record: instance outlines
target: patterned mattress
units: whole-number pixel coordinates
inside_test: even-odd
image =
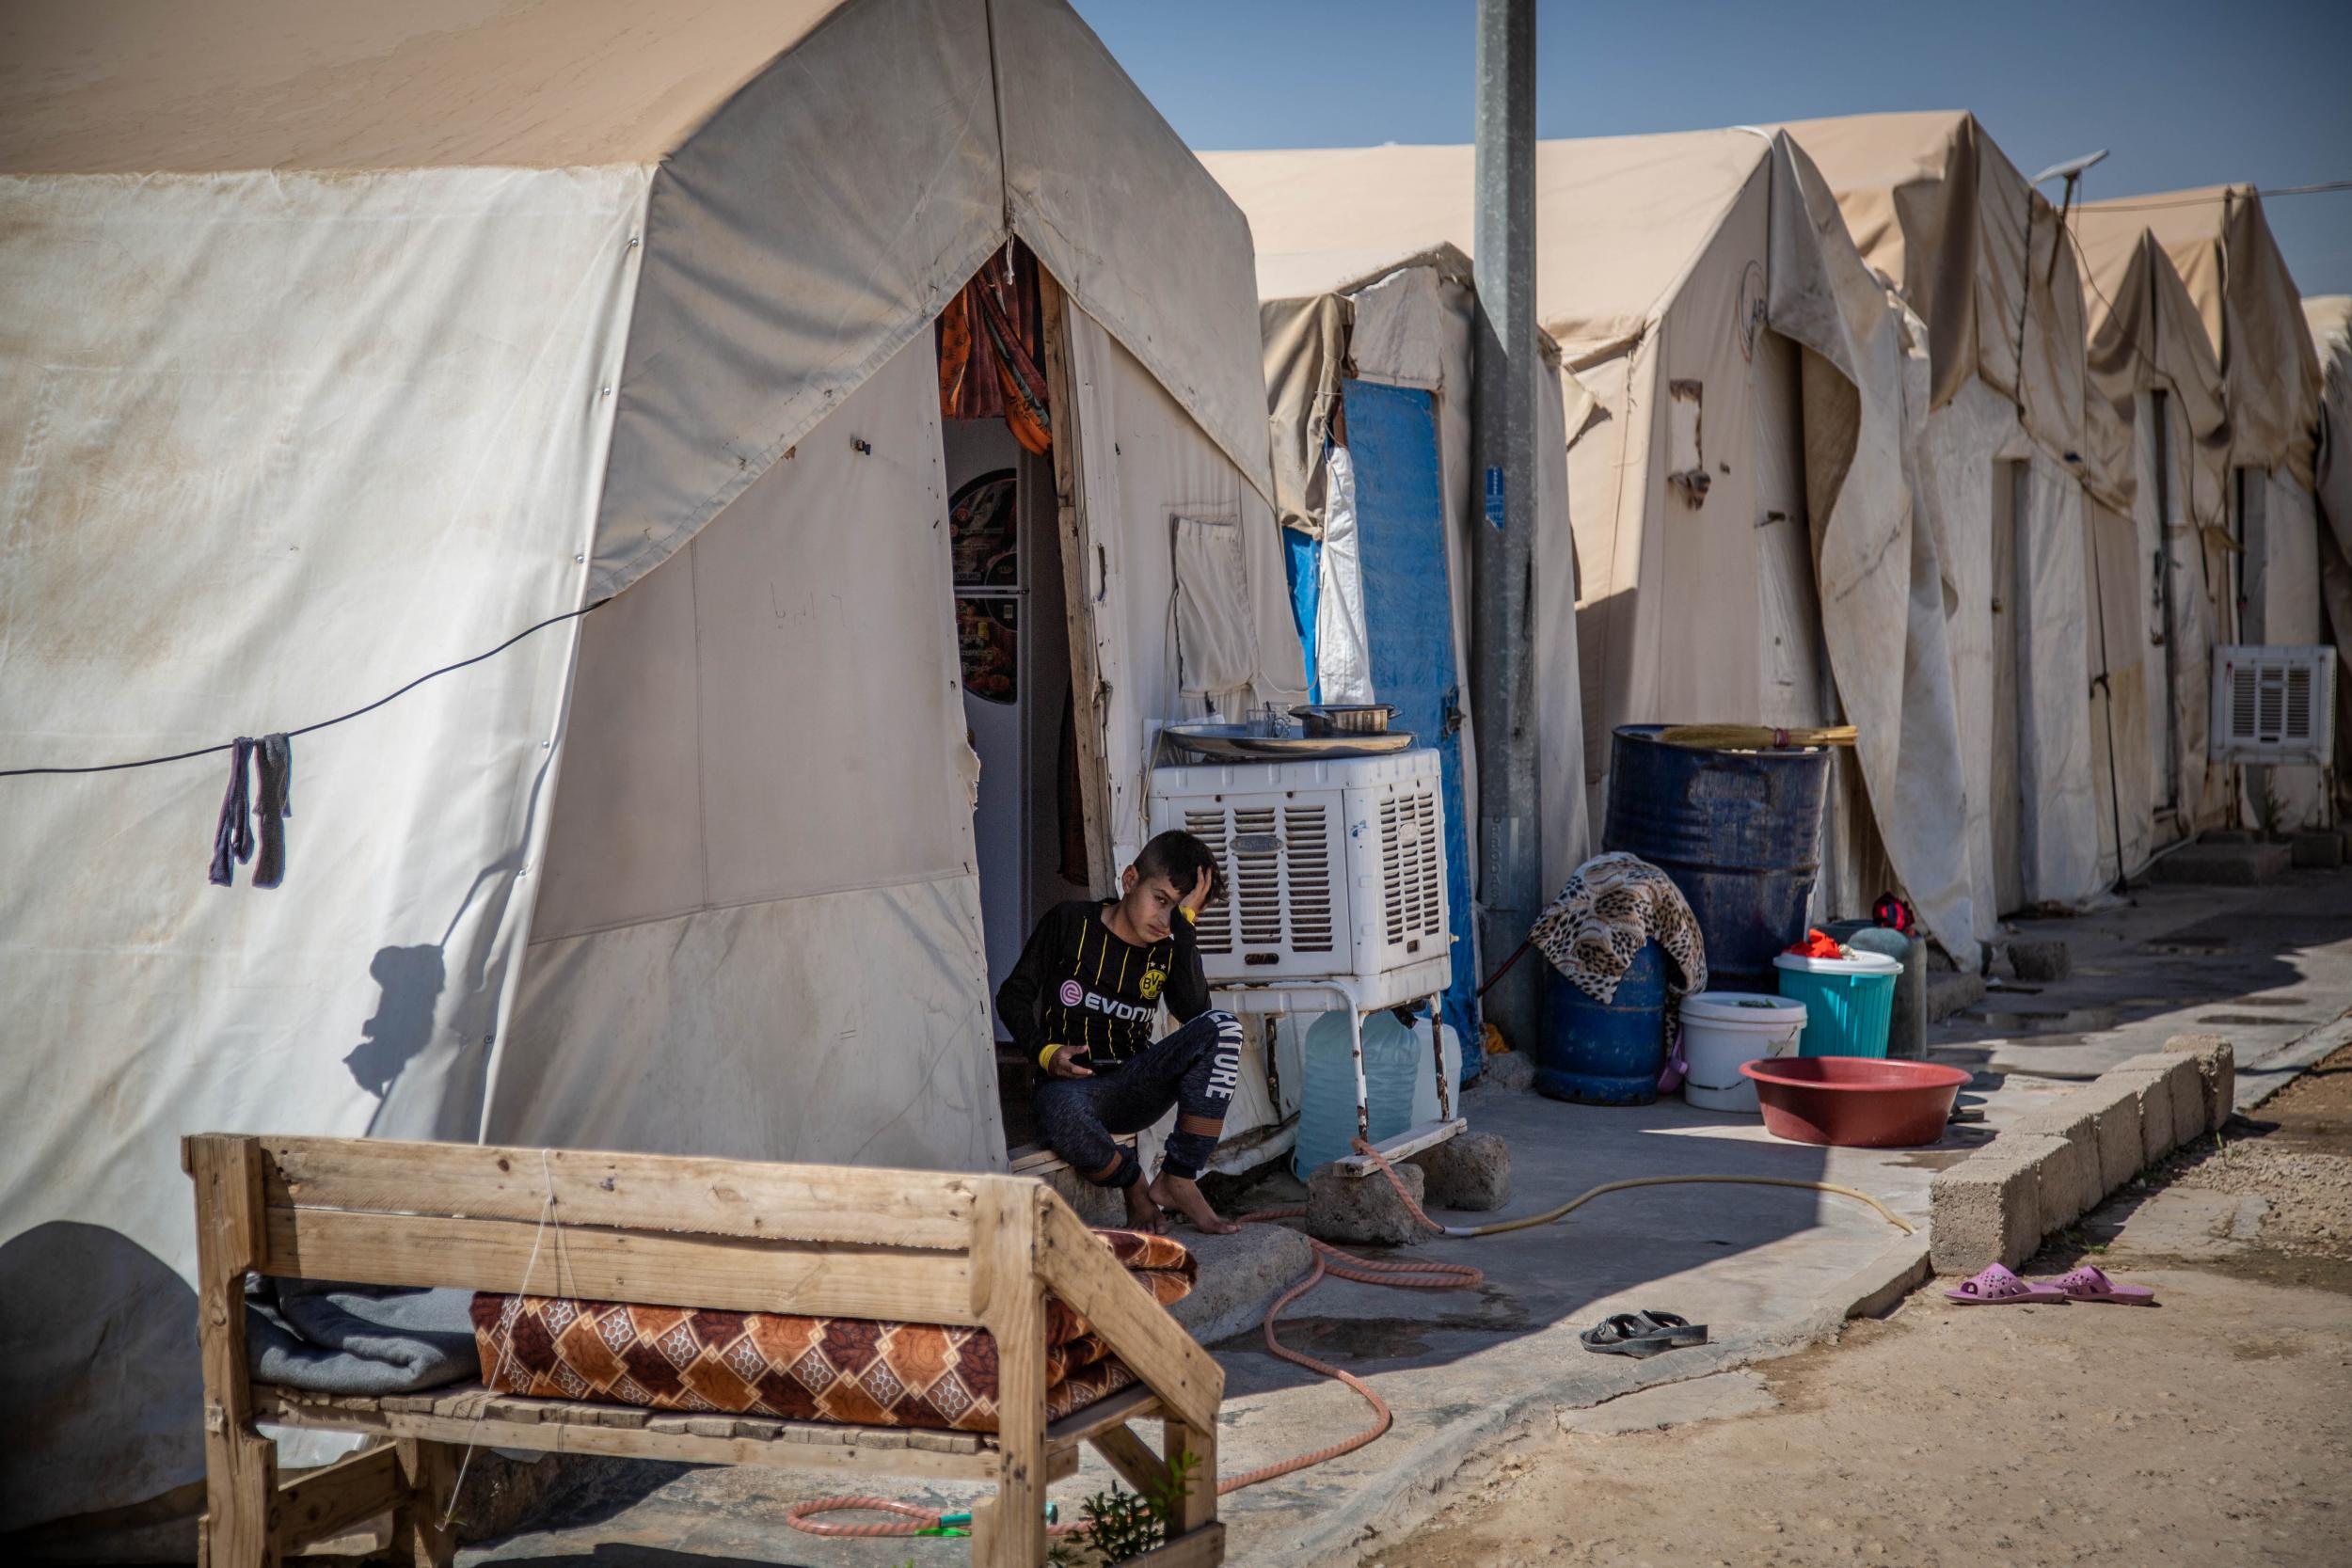
[[[866,1320],[707,1310],[483,1292],[473,1297],[472,1315],[485,1384],[497,1391],[525,1396],[608,1402],[670,1410],[750,1415],[858,1425],[994,1433],[998,1428],[997,1347],[986,1329]],[[1057,1419],[1132,1384],[1135,1378],[1074,1311],[1047,1298],[1048,1420]],[[1114,1230],[1095,1233],[1163,1307],[1191,1291],[1198,1268],[1187,1248],[1171,1238]]]

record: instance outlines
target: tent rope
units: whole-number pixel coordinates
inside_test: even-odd
[[[561,1228],[554,1215],[559,1202],[552,1180],[548,1151],[544,1146],[540,1150],[546,1192],[541,1213],[518,1291],[510,1300],[517,1305],[529,1292],[542,1242],[551,1223]],[[501,1385],[512,1362],[515,1337],[510,1326],[501,1345],[500,1356],[482,1392],[481,1400],[471,1418],[477,1428],[486,1417],[489,1402]],[[478,1436],[469,1437],[455,1478],[452,1483],[439,1528],[447,1529],[454,1520],[459,1497],[471,1458],[479,1445]]]
[[[283,733],[289,739],[314,733],[358,718],[382,707],[427,682],[495,657],[539,631],[563,622],[582,617],[611,601],[611,595],[588,605],[538,622],[484,652],[425,673],[372,703],[335,717]],[[91,774],[147,768],[230,752],[240,743],[235,739],[178,753],[101,765],[22,768],[0,769],[0,778],[55,775]]]

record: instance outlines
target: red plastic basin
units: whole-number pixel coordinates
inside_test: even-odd
[[[1742,1064],[1740,1071],[1756,1084],[1766,1129],[1775,1136],[1801,1143],[1852,1148],[1894,1148],[1930,1145],[1940,1141],[1959,1090],[1973,1075],[1958,1068],[1908,1060],[1836,1056],[1759,1059]]]

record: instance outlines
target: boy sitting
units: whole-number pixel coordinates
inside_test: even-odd
[[[1131,1227],[1156,1231],[1164,1207],[1178,1210],[1205,1233],[1225,1234],[1240,1228],[1214,1212],[1196,1181],[1216,1146],[1237,1082],[1242,1030],[1233,1015],[1212,1007],[1193,927],[1197,913],[1222,894],[1222,877],[1207,846],[1188,832],[1170,832],[1153,837],[1121,876],[1122,895],[1115,900],[1064,902],[1041,919],[996,996],[999,1017],[1020,1049],[1037,1058],[1045,1073],[1032,1101],[1041,1132],[1053,1150],[1091,1183],[1121,1189]],[[1113,1135],[1136,1132],[1156,1123],[1173,1106],[1179,1114],[1157,1177],[1146,1182],[1136,1155]],[[1154,1044],[1150,1037],[1157,1006],[1164,1003],[1182,1027]]]

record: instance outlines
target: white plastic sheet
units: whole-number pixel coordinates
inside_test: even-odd
[[[1361,577],[1360,543],[1358,531],[1353,461],[1345,447],[1334,447],[1327,455],[1326,506],[1323,515],[1323,535],[1317,556],[1318,593],[1315,638],[1317,688],[1322,701],[1331,704],[1368,704],[1376,700],[1373,685]]]

